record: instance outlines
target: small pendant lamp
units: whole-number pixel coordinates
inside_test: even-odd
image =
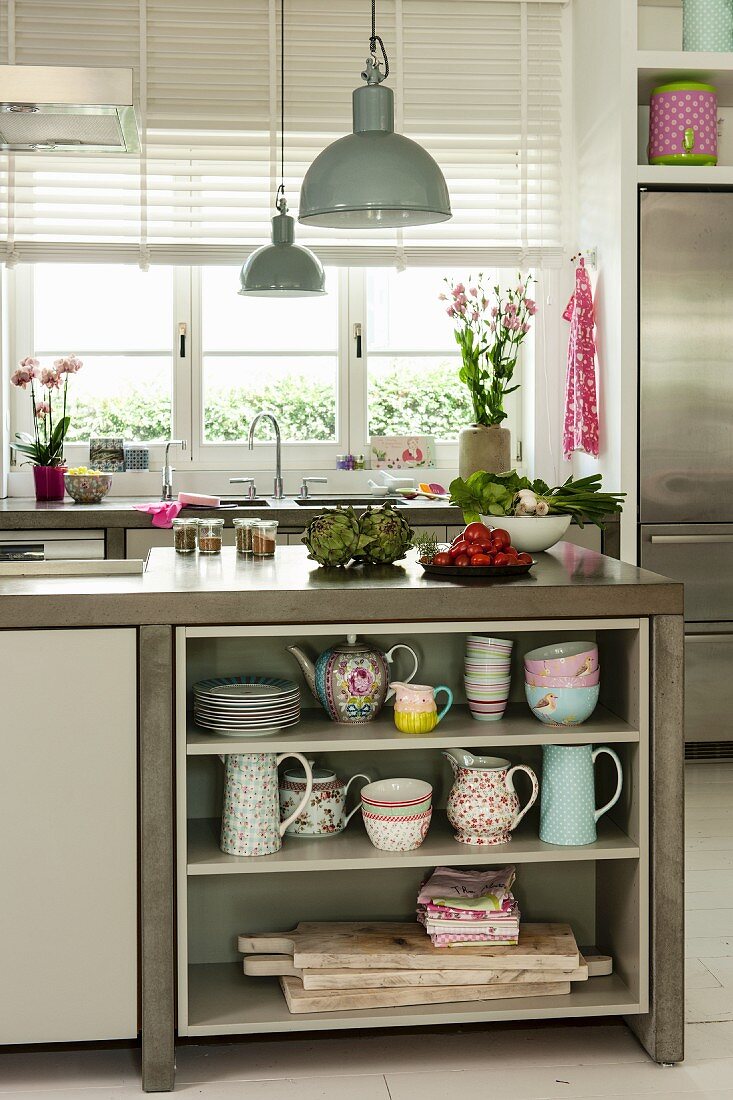
[[[367,83],[353,91],[353,133],[335,141],[319,154],[307,171],[300,191],[299,222],[337,228],[387,228],[443,222],[451,217],[450,198],[443,174],[435,160],[417,143],[394,132],[394,97],[391,89],[380,85],[389,74],[389,64],[382,38],[376,34],[375,0],[371,0],[372,22],[369,57],[362,77]],[[375,52],[378,42],[383,59],[384,74]]]
[[[250,255],[243,265],[240,274],[240,294],[250,296],[301,297],[321,295],[325,293],[325,278],[323,266],[315,254],[308,249],[294,243],[294,218],[287,213],[284,182],[284,78],[285,61],[284,52],[284,0],[281,0],[280,10],[281,20],[281,88],[281,182],[276,193],[275,204],[278,212],[272,219],[272,243],[258,249]]]

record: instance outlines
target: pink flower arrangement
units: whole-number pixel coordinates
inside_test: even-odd
[[[467,289],[462,281],[450,288],[450,294],[441,293],[438,298],[449,303],[446,309],[448,316],[456,322],[455,339],[461,349],[462,363],[459,378],[469,388],[476,425],[495,426],[505,419],[504,397],[520,387],[511,385],[520,347],[531,328],[530,320],[537,312],[536,302],[528,296],[530,279],[519,278],[516,288],[503,291],[497,284],[491,292],[483,286],[483,276],[479,275],[478,280]]]
[[[25,391],[29,385],[34,429],[34,434],[19,433],[15,436],[22,442],[12,444],[15,450],[25,454],[33,465],[57,467],[64,464],[64,444],[70,421],[67,411],[67,393],[69,376],[78,372],[84,364],[73,354],[56,360],[52,367],[41,367],[39,361],[33,357],[25,357],[11,376],[11,384]],[[61,413],[54,424],[54,393],[62,405]],[[35,390],[39,384],[40,394]]]

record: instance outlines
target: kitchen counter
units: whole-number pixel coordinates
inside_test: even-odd
[[[682,614],[683,585],[600,554],[563,542],[548,552],[537,555],[537,563],[528,575],[489,582],[467,578],[457,583],[428,577],[413,557],[393,566],[322,569],[308,559],[305,547],[279,547],[275,558],[257,560],[238,557],[233,549],[225,548],[220,556],[180,555],[170,548],[152,549],[144,575],[138,577],[0,578],[0,628],[67,626],[222,624],[310,622],[337,623],[363,617],[396,621],[492,618],[537,619],[545,617]]]

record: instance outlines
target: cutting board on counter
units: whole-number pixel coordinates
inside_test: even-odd
[[[378,989],[408,987],[479,986],[569,981],[574,982],[587,981],[593,969],[583,957],[578,968],[568,971],[508,970],[423,970],[341,969],[299,969],[292,963],[292,957],[284,955],[255,955],[244,957],[243,968],[245,975],[253,977],[268,976],[299,978],[305,991]]]
[[[304,989],[302,981],[296,977],[282,976],[280,982],[289,1010],[293,1014],[301,1013],[357,1010],[458,1002],[471,1002],[515,998],[564,995],[570,993],[571,986],[569,981],[483,985],[428,987],[401,987],[377,989],[308,991]]]
[[[262,953],[288,955],[298,970],[325,969],[468,970],[574,971],[580,967],[580,954],[570,926],[566,924],[525,923],[521,925],[518,946],[502,946],[486,943],[476,943],[460,948],[433,948],[423,927],[416,922],[302,922],[291,932],[238,936],[238,950],[245,955]]]

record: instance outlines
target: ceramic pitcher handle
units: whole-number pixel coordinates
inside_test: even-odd
[[[407,683],[411,682],[416,674],[418,669],[418,658],[413,649],[409,646],[403,643],[397,643],[384,655],[385,660],[388,664],[392,664],[394,652],[399,649],[405,649],[412,655],[414,662],[414,666],[410,674],[404,678],[402,682]],[[394,689],[390,687],[385,697],[385,702],[395,694]]]
[[[617,770],[617,785],[616,792],[608,803],[601,808],[596,810],[594,816],[595,822],[616,804],[621,794],[623,785],[623,774],[621,762],[616,752],[608,747],[603,746],[597,749],[592,752],[592,761],[594,765],[598,756],[604,753],[608,754],[615,762]]]
[[[344,803],[350,787],[353,782],[358,779],[364,779],[368,783],[372,782],[369,776],[362,773],[360,773],[351,777],[345,785],[344,794]],[[344,817],[344,829],[356,812],[361,809],[361,801],[359,801],[355,807]]]
[[[450,688],[444,685],[440,685],[434,688],[434,696],[436,696],[440,693],[445,693],[447,697],[447,702],[437,716],[437,722],[439,723],[445,716],[453,704],[453,694]]]
[[[278,767],[284,759],[290,758],[294,758],[298,760],[304,768],[306,779],[306,788],[302,800],[292,814],[280,823],[279,832],[282,838],[288,826],[293,823],[303,810],[311,795],[312,791],[313,776],[311,766],[304,756],[296,752],[286,752],[277,756],[276,764]]]
[[[509,769],[507,773],[506,780],[507,787],[513,791],[515,790],[513,781],[513,777],[516,772],[522,771],[529,775],[532,782],[532,791],[528,803],[518,813],[510,827],[510,831],[513,831],[537,799],[539,788],[538,780],[534,771],[527,765],[519,764]]]

